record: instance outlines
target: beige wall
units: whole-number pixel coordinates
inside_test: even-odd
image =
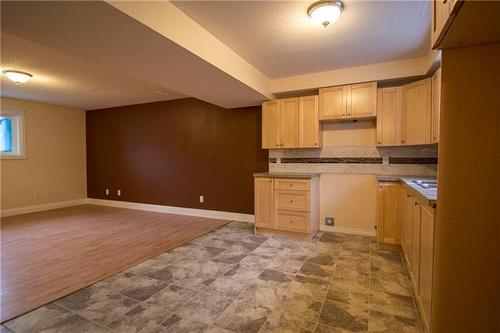
[[[367,231],[373,231],[376,219],[376,204],[377,182],[375,176],[371,175],[349,174],[322,174],[320,185],[320,222],[323,223],[325,217],[335,217],[335,226],[339,227],[363,229]]]
[[[1,97],[1,108],[11,110],[25,112],[25,142],[26,159],[1,160],[1,210],[79,199],[86,198],[85,123],[85,111],[81,110]]]

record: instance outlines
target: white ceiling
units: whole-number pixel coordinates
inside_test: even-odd
[[[129,77],[118,71],[114,71],[109,68],[71,56],[57,50],[33,43],[6,33],[1,33],[2,59],[2,69],[13,69],[31,72],[34,76],[27,84],[17,85],[2,75],[1,80],[1,90],[2,96],[85,109],[96,109],[116,106],[168,100],[186,97],[182,94],[136,78]]]
[[[34,78],[25,85],[17,86],[2,79],[2,96],[19,98],[87,109],[147,102],[190,96],[227,108],[256,105],[267,97],[152,29],[103,1],[1,1],[2,54],[1,69],[23,70],[33,74]],[[165,90],[171,93],[170,97],[158,94],[157,90]],[[170,19],[167,13],[165,19]]]
[[[418,57],[425,55],[430,50],[430,9],[428,1],[362,1],[344,0],[344,13],[337,22],[326,29],[313,23],[306,14],[307,7],[315,1],[173,1],[174,4],[202,26],[272,79],[302,74]]]

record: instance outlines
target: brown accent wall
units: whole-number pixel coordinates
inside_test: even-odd
[[[226,109],[192,98],[178,100],[86,111],[87,151],[87,171],[88,197],[95,198],[224,211],[253,214],[253,172],[268,171],[268,152],[261,149],[260,106],[235,109]],[[199,203],[199,195],[204,195],[205,203]],[[110,188],[110,196],[105,195],[105,188]],[[117,197],[117,189],[121,189],[122,195]]]

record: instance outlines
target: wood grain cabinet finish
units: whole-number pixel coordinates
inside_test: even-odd
[[[401,198],[401,192],[402,188],[400,182],[379,182],[377,194],[377,236],[378,242],[394,244],[400,244],[401,228],[401,215],[402,211]]]
[[[319,148],[322,144],[322,132],[319,120],[318,96],[305,96],[307,97],[291,98],[263,102],[262,107],[262,148],[267,149],[296,148]]]
[[[259,227],[274,228],[274,178],[269,178],[259,177],[254,179],[254,193],[255,225]]]
[[[420,239],[421,213],[421,205],[414,199],[414,206],[412,212],[412,236],[411,241],[412,251],[411,268],[412,280],[414,287],[416,295],[419,295],[420,257],[420,245],[421,237]]]
[[[262,148],[267,149],[275,149],[280,147],[279,118],[279,104],[277,100],[267,101],[262,104]]]
[[[321,125],[319,121],[319,100],[318,96],[308,96],[299,98],[299,148],[316,148],[322,146],[322,134]]]
[[[421,206],[420,217],[420,262],[419,291],[419,296],[424,320],[427,327],[430,327],[431,317],[433,269],[434,247],[435,210],[433,208],[426,206]]]
[[[439,141],[440,112],[441,94],[441,69],[439,68],[432,77],[432,95],[431,118],[431,143],[438,143]]]
[[[411,83],[403,86],[403,105],[401,119],[401,143],[405,145],[415,145],[430,144],[431,130],[430,131],[431,123],[431,78],[428,78]]]
[[[340,120],[355,119],[372,118],[376,117],[377,89],[377,82],[369,82],[367,83],[355,84],[324,88],[319,89],[320,114],[319,117],[320,120]]]
[[[319,89],[320,112],[319,119],[322,120],[339,120],[347,118],[347,106],[348,90],[348,86],[337,86],[335,87],[323,88]]]
[[[402,103],[402,87],[390,87],[388,88],[382,88],[378,89],[377,108],[377,146],[396,146],[401,144],[401,116],[403,104]]]
[[[255,177],[255,205],[256,231],[263,230],[273,230],[308,234],[312,238],[319,228],[319,202],[318,198],[319,192],[319,181],[317,177],[309,179],[277,178],[267,178]]]
[[[422,203],[413,195],[403,187],[402,201],[404,199],[402,219],[402,234],[404,238],[402,242],[402,247],[404,259],[409,272],[417,303],[420,312],[424,320],[424,324],[426,328],[430,327],[431,319],[432,297],[432,290],[434,254],[435,245],[434,241],[435,219],[436,214],[435,209]]]
[[[294,148],[299,146],[299,98],[288,98],[279,100],[279,128],[280,146],[283,148]]]

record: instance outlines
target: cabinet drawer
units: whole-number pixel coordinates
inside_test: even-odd
[[[276,189],[289,190],[300,190],[309,191],[310,189],[310,182],[309,180],[299,179],[277,179],[275,180],[276,184]]]
[[[281,210],[287,210],[303,212],[309,212],[309,192],[303,191],[296,191],[276,190],[276,209]]]
[[[278,229],[290,231],[301,232],[308,232],[308,228],[307,228],[309,217],[308,213],[295,212],[285,211],[277,211],[277,221],[276,225]]]

